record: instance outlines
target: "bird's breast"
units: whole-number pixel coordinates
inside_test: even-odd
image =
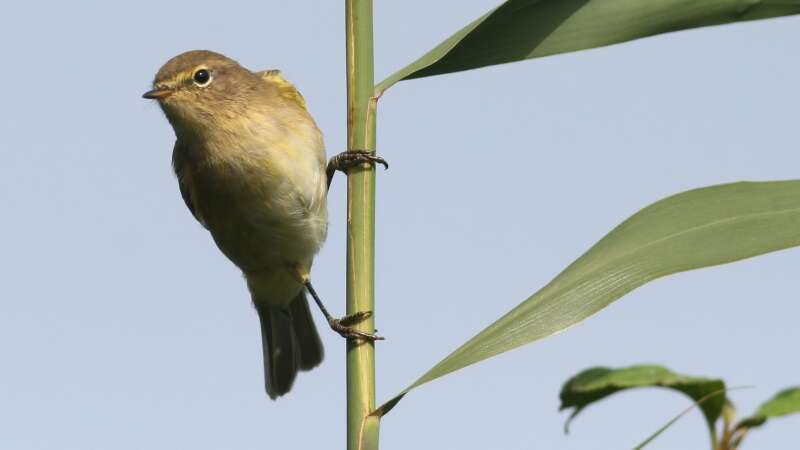
[[[320,248],[327,235],[326,185],[324,166],[319,157],[324,163],[324,151],[311,145],[298,145],[298,141],[286,144],[274,143],[270,146],[252,145],[242,147],[239,141],[235,150],[210,151],[208,157],[196,163],[193,178],[193,198],[199,212],[217,244],[226,256],[246,272],[294,262],[309,262]]]

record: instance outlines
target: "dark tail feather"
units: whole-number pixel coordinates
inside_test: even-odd
[[[297,373],[297,362],[291,318],[288,312],[272,308],[257,308],[261,324],[262,341],[266,392],[272,400],[288,392],[291,388]]]
[[[290,305],[290,310],[295,333],[297,340],[296,344],[299,349],[299,358],[298,362],[300,370],[310,370],[320,364],[324,356],[324,351],[322,343],[311,314],[305,293],[301,293],[294,299]]]
[[[291,303],[288,310],[255,306],[261,322],[262,340],[266,391],[269,397],[274,400],[290,391],[297,374],[298,370],[308,370],[316,366],[323,360],[323,347],[312,318],[305,295],[301,292]]]

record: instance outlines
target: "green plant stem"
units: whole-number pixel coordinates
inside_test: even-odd
[[[372,0],[346,0],[346,45],[348,150],[375,150],[375,130],[373,90],[374,79],[373,60]],[[374,311],[374,233],[375,171],[370,168],[355,168],[349,171],[347,205],[347,305],[347,315],[362,311]],[[361,427],[364,419],[375,407],[374,343],[360,340],[347,340],[347,450],[358,450],[360,446]],[[358,325],[360,330],[374,332],[374,315]],[[376,441],[368,443],[370,448],[377,449],[377,432],[372,436]]]

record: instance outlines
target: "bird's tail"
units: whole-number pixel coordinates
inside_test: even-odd
[[[315,326],[304,292],[300,292],[292,301],[287,309],[280,309],[256,305],[261,324],[266,392],[270,398],[274,399],[289,392],[296,377],[297,372],[301,370],[309,370],[317,366],[322,361],[324,354],[322,343]]]

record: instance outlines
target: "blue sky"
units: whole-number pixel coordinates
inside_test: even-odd
[[[169,167],[174,134],[155,105],[140,98],[159,66],[176,53],[199,47],[226,53],[253,70],[278,68],[301,89],[326,138],[329,156],[345,149],[345,119],[343,2],[142,2],[120,5],[103,2],[36,3],[11,0],[0,20],[4,95],[0,118],[3,163],[0,167],[1,238],[0,329],[0,447],[17,449],[268,448],[340,448],[344,446],[344,341],[322,328],[327,360],[317,370],[300,376],[291,395],[271,403],[263,392],[259,328],[242,279],[184,207]],[[740,180],[798,178],[800,17],[792,17],[671,34],[606,48],[396,84],[379,105],[378,148],[392,168],[378,174],[376,325],[388,339],[377,346],[378,400],[387,399],[472,335],[537,290],[620,221],[656,199],[690,188]],[[656,362],[689,374],[726,377],[730,385],[756,386],[730,394],[744,415],[784,386],[800,384],[800,363],[796,357],[800,250],[789,250],[734,264],[669,277],[641,288],[579,326],[557,336],[469,368],[413,392],[382,422],[382,448],[608,449],[629,448],[688,405],[682,396],[659,390],[624,393],[584,412],[564,437],[557,396],[562,381],[587,366]],[[498,1],[432,2],[375,2],[376,79],[382,79],[494,5]],[[315,263],[315,283],[334,311],[344,311],[344,182],[338,177],[331,192],[329,240]],[[700,413],[692,413],[650,447],[658,450],[708,447]],[[750,437],[744,448],[788,449],[797,439],[797,418],[774,421]]]

